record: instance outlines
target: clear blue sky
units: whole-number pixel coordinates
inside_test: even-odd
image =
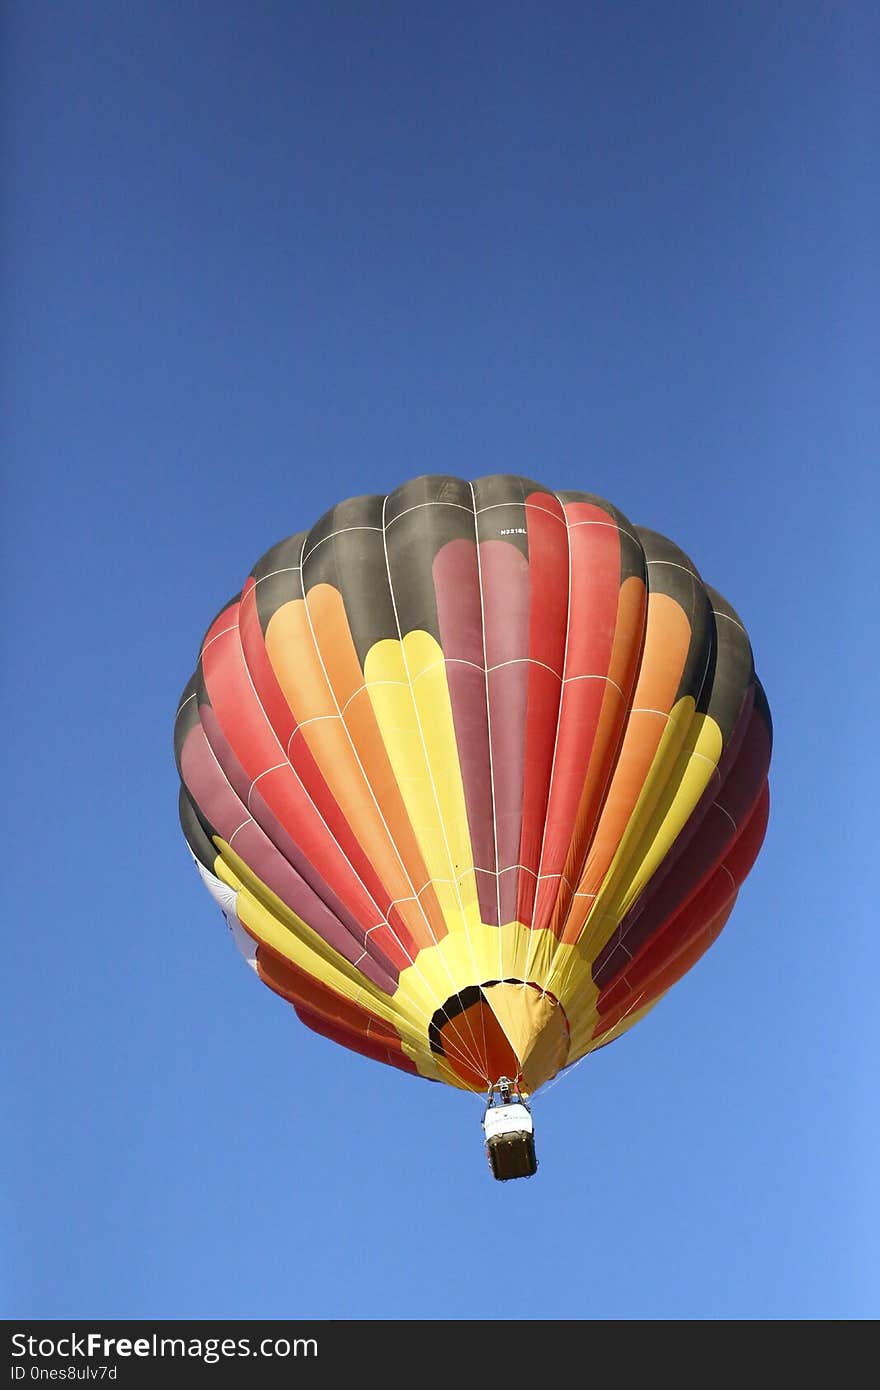
[[[88,3],[11,0],[2,31],[2,380],[5,818],[5,1316],[51,1318],[854,1318],[880,1313],[877,1254],[876,587],[880,14],[873,3],[610,4]],[[504,470],[607,496],[633,520],[671,535],[744,616],[775,719],[771,822],[765,846],[721,941],[640,1027],[569,1075],[534,1104],[541,1171],[530,1183],[494,1184],[483,1158],[479,1101],[372,1064],[315,1036],[247,971],[196,874],[178,829],[171,724],[205,626],[267,548],[349,494],[381,491],[432,470],[472,477]]]

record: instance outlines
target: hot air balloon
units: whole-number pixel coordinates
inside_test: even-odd
[[[580,492],[556,492],[519,476],[499,475],[468,482],[452,476],[420,476],[389,494],[345,499],[311,527],[273,545],[209,627],[176,717],[181,826],[198,869],[250,966],[310,1028],[349,1049],[422,1078],[485,1094],[484,1141],[497,1178],[531,1175],[536,1166],[530,1098],[553,1077],[635,1025],[718,938],[761,845],[767,824],[771,721],[743,623],[673,542],[628,520],[612,503]]]

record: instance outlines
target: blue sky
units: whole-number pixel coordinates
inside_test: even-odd
[[[5,803],[5,1316],[41,1318],[625,1319],[864,1318],[880,1311],[877,1251],[875,683],[874,546],[877,509],[878,9],[866,3],[617,4],[82,3],[12,0],[2,39],[2,389]],[[607,496],[634,521],[670,535],[744,616],[775,721],[771,822],[764,849],[719,943],[642,1025],[535,1100],[540,1173],[530,1183],[493,1184],[484,1161],[478,1100],[374,1065],[315,1036],[244,967],[190,862],[177,823],[171,724],[205,626],[272,542],[312,522],[335,501],[433,471],[472,477],[504,470]]]

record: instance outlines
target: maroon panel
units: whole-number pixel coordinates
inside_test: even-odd
[[[442,651],[444,656],[474,864],[481,916],[486,923],[497,922],[496,866],[492,811],[492,794],[480,586],[476,542],[457,538],[441,547],[432,565]]]
[[[516,546],[500,539],[481,542],[478,558],[476,545],[458,538],[440,548],[433,569],[441,641],[445,659],[482,919],[492,924],[508,920],[515,916],[521,826],[529,614],[529,562]],[[498,882],[498,868],[512,870]]]

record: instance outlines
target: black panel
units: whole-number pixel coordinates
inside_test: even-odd
[[[284,603],[303,598],[300,564],[305,532],[300,532],[277,543],[261,558],[251,572],[256,584],[255,594],[258,617],[264,637],[271,617]]]
[[[772,744],[773,730],[772,719],[770,710],[765,691],[759,679],[755,675],[755,709],[766,725]]]
[[[736,723],[745,697],[754,675],[751,646],[747,635],[736,613],[717,591],[706,585],[706,591],[716,615],[716,661],[707,711],[719,726],[725,747]]]
[[[382,522],[384,498],[377,496],[364,496],[333,509],[310,533],[304,554],[303,577],[306,593],[319,584],[328,584],[342,595],[349,627],[362,669],[369,649],[379,640],[397,639],[398,633],[389,588]]]

